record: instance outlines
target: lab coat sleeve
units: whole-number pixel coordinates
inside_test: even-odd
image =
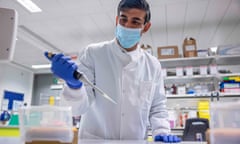
[[[94,90],[87,84],[85,82],[82,87],[79,89],[72,89],[65,85],[63,92],[63,96],[61,101],[61,105],[67,106],[71,106],[72,107],[72,111],[74,116],[78,116],[84,114],[88,109],[93,102],[95,98],[95,94]],[[94,64],[91,56],[89,50],[90,52],[90,48],[88,46],[86,49],[79,54],[79,58],[80,64],[78,67],[78,69],[84,76],[88,78],[88,80],[94,84]]]
[[[155,76],[155,87],[154,94],[151,107],[150,109],[150,113],[149,118],[152,129],[152,131],[153,137],[154,137],[159,134],[169,134],[170,132],[170,126],[168,118],[168,113],[166,105],[166,97],[164,93],[164,87],[163,78],[161,72],[161,66],[159,63],[159,68],[156,73]]]
[[[81,115],[86,112],[89,104],[89,101],[87,96],[86,89],[84,85],[79,89],[72,89],[67,86],[67,84],[66,84],[63,91],[61,100],[60,104],[63,106],[71,106],[72,108],[72,110],[73,116],[77,116]]]

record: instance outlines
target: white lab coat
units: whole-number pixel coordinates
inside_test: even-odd
[[[88,85],[76,90],[65,87],[63,94],[63,98],[65,105],[72,105],[74,115],[82,115],[79,132],[80,138],[93,139],[134,139],[141,140],[146,138],[146,132],[149,122],[152,127],[153,135],[160,134],[160,133],[165,134],[170,132],[168,118],[168,114],[166,108],[166,98],[164,94],[160,63],[157,59],[138,47],[138,49],[132,52],[125,52],[117,43],[115,39],[114,40],[100,43],[88,46],[80,55],[80,63],[79,70],[85,74],[88,78],[91,81],[95,84],[114,100],[117,102],[117,105],[104,98],[97,92],[94,93],[92,89]]]

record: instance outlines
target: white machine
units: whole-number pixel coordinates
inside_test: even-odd
[[[0,62],[5,61],[11,61],[13,58],[13,54],[15,46],[17,32],[17,28],[18,16],[17,11],[13,9],[4,8],[0,8]]]

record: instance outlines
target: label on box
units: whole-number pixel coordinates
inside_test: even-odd
[[[177,94],[186,94],[186,88],[183,84],[183,86],[177,86]]]
[[[183,68],[181,67],[176,67],[176,76],[183,76]]]
[[[174,48],[169,48],[165,49],[161,49],[161,54],[164,55],[174,55]]]
[[[215,65],[211,65],[210,68],[210,74],[217,74],[217,66]]]
[[[200,74],[203,75],[207,75],[207,66],[203,65],[205,66],[200,66]]]
[[[195,45],[186,45],[185,48],[186,51],[194,51],[195,49]]]
[[[189,66],[190,67],[185,67],[186,75],[188,76],[192,76],[193,74],[193,67]]]

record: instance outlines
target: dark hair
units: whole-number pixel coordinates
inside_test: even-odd
[[[146,12],[145,21],[144,23],[146,23],[150,21],[151,15],[150,8],[148,2],[145,0],[121,0],[118,6],[118,16],[120,15],[120,11],[123,11],[127,9],[135,8],[143,10]]]

